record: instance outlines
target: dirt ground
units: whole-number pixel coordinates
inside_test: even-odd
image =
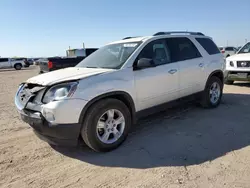
[[[125,143],[116,150],[108,153],[95,153],[83,145],[76,148],[67,148],[53,147],[38,139],[29,126],[21,121],[14,104],[14,96],[19,83],[38,73],[37,68],[30,68],[26,70],[16,71],[12,70],[4,71],[0,70],[0,187],[32,187],[36,188],[41,187],[87,187],[107,187],[148,188],[157,187],[172,188],[183,187],[194,188],[198,187],[207,188],[213,187],[217,188],[224,187],[232,188],[237,187],[250,188],[250,84],[238,83],[233,86],[225,86],[223,100],[219,108],[211,110],[204,110],[193,104],[181,106],[149,117],[139,122],[133,129]]]

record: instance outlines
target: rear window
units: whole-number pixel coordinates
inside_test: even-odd
[[[207,52],[209,55],[217,54],[221,53],[220,52],[218,48],[212,40],[208,38],[196,38],[196,39],[200,44]]]
[[[228,51],[234,51],[235,50],[234,47],[226,47],[225,50]]]

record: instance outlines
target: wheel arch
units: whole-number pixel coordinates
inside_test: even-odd
[[[207,86],[207,82],[208,82],[210,78],[214,76],[219,78],[222,82],[224,85],[224,72],[223,74],[222,70],[216,70],[212,72],[208,77],[206,84]]]
[[[22,63],[18,63],[20,62],[16,63],[15,63],[13,67],[16,68],[17,65],[21,65],[19,66],[23,67]]]
[[[135,105],[133,100],[131,96],[131,95],[126,92],[122,91],[112,91],[98,96],[89,101],[82,110],[81,115],[80,113],[79,123],[82,124],[87,112],[89,108],[97,102],[101,100],[107,99],[108,98],[112,98],[117,99],[123,102],[128,108],[131,113],[131,118],[133,123],[137,122],[136,121],[135,114]]]

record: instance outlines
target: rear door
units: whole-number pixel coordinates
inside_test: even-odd
[[[203,60],[202,56],[195,45],[193,43],[189,38],[185,37],[174,37],[172,38],[168,38],[166,39],[167,45],[169,48],[171,56],[173,62],[178,62],[179,72],[179,78],[180,96],[183,97],[198,92],[202,90],[204,86],[205,74],[205,63]]]
[[[11,68],[9,61],[9,59],[7,58],[0,58],[0,68]]]

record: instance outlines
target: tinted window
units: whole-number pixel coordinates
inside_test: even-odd
[[[234,51],[234,47],[226,47],[225,50],[228,51]]]
[[[219,49],[218,48],[212,40],[208,38],[196,38],[196,39],[200,44],[207,52],[207,53],[211,55],[220,53]],[[221,51],[223,48],[220,48]]]
[[[92,48],[86,48],[86,56],[88,56],[97,50],[97,47],[96,49]]]
[[[141,52],[140,53],[137,59],[145,58],[152,59],[153,59],[155,64],[157,65],[166,64],[170,62],[170,57],[164,40],[157,40],[152,42],[151,42],[145,46]]]
[[[197,58],[201,57],[201,55],[196,47],[192,42],[192,41],[185,37],[181,37],[179,38],[167,38],[166,40],[168,48],[169,47],[171,59],[174,63],[176,61],[180,61]]]
[[[8,61],[8,58],[0,58],[0,62],[4,62]]]

